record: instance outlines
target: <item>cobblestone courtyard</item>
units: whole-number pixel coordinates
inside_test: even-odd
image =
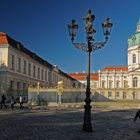
[[[52,108],[54,109],[31,110],[27,109],[22,110],[16,109],[12,111],[11,109],[4,109],[0,110],[0,140],[139,140],[140,138],[140,134],[137,133],[137,131],[140,127],[140,120],[137,120],[134,124],[133,120],[136,110],[115,110],[103,109],[95,108],[92,112],[92,120],[93,132],[89,133],[81,131],[83,120],[83,109],[56,109]]]

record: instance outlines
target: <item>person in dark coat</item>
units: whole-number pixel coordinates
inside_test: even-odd
[[[140,120],[140,108],[136,113],[134,118],[133,121],[135,122],[137,119],[138,117]],[[140,133],[140,129],[139,128],[138,133]]]
[[[5,95],[2,95],[1,98],[1,105],[0,110],[3,106],[4,105],[6,109],[7,107],[5,104],[6,99]]]
[[[135,122],[139,116],[140,119],[140,108],[136,113],[134,119]]]

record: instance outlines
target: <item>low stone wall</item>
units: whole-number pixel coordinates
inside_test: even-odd
[[[44,89],[31,88],[33,89],[29,89],[28,96],[28,102],[32,104],[39,104],[44,105],[50,103],[62,103],[60,104],[67,103],[73,103],[84,102],[85,98],[86,98],[85,89],[63,89],[63,92],[61,92],[56,89],[52,89],[44,88],[46,89],[42,88]],[[92,93],[91,94],[91,101],[111,101],[111,100],[107,98],[96,92]]]
[[[34,90],[30,90],[28,93],[28,102],[33,104],[37,103],[46,104],[50,102],[59,103],[59,102],[64,103],[71,103],[80,102],[84,101],[85,97],[85,92],[84,90],[70,89],[72,90],[67,89],[63,90],[63,92],[61,93],[56,90],[58,89],[48,89],[44,90],[38,90],[40,91]]]

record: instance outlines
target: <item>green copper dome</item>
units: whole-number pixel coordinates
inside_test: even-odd
[[[134,35],[128,39],[128,47],[130,47],[140,45],[140,18],[137,24],[136,31]]]

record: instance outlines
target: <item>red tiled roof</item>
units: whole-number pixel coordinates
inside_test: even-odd
[[[118,71],[128,71],[128,67],[106,67],[102,70],[105,71],[106,70],[111,71],[115,71],[113,70]]]
[[[86,73],[70,73],[67,75],[69,75],[73,78],[80,81],[85,81],[86,79]],[[98,81],[98,73],[91,73],[90,75],[90,79],[93,80]]]
[[[0,32],[0,44],[9,44],[7,38],[6,34],[2,32]]]
[[[0,32],[0,44],[3,45],[8,44],[17,49],[28,55],[40,63],[44,65],[46,65],[50,67],[54,66],[52,65],[45,60],[40,57],[33,52],[32,52],[28,49],[23,46],[20,42],[18,42],[6,34],[7,33]]]

